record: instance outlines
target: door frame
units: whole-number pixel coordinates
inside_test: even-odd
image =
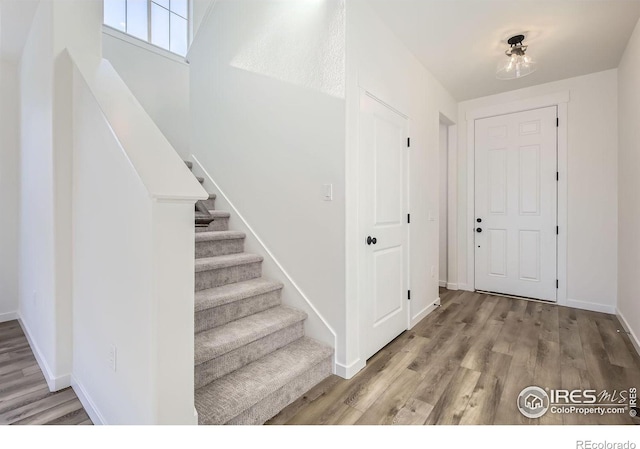
[[[361,343],[366,339],[366,330],[368,324],[364,322],[366,315],[363,310],[367,307],[366,299],[363,294],[366,280],[361,274],[362,266],[366,256],[367,250],[364,240],[366,229],[362,219],[361,194],[365,181],[358,171],[358,201],[357,214],[358,220],[357,231],[360,244],[357,255],[358,259],[357,267],[358,301],[358,338]],[[358,107],[360,108],[362,98],[366,96],[386,107],[407,120],[408,134],[411,135],[411,117],[394,107],[367,88],[360,86],[359,90]],[[410,267],[411,257],[411,236],[409,224],[404,221],[404,231],[406,235],[406,242],[404,266],[404,272],[407,288],[411,290],[411,271]],[[403,156],[403,172],[405,176],[403,190],[405,196],[404,200],[407,210],[410,210],[410,153],[408,149]],[[358,142],[357,153],[358,161],[362,161],[365,152],[360,144],[360,115],[358,115]],[[411,322],[411,312],[409,300],[406,299],[406,330],[410,328]],[[363,368],[366,364],[366,360],[361,358],[358,362]],[[360,343],[359,352],[361,357],[364,352]]]
[[[467,217],[466,225],[467,251],[467,284],[465,290],[475,291],[475,248],[474,243],[475,219],[475,120],[555,106],[557,107],[559,123],[557,137],[557,146],[558,168],[559,175],[557,195],[557,223],[559,227],[559,233],[557,237],[557,276],[559,281],[556,305],[567,305],[567,279],[568,205],[568,105],[570,98],[569,90],[549,95],[529,98],[512,102],[471,109],[466,113],[467,129]]]

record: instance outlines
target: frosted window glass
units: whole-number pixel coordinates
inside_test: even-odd
[[[167,9],[169,9],[170,4],[169,0],[153,0],[153,2]]]
[[[177,15],[172,13],[170,27],[171,34],[170,43],[170,51],[171,51],[180,55],[186,55],[187,49],[187,20]]]
[[[127,0],[127,33],[144,40],[148,40],[148,19],[147,0]]]
[[[152,2],[151,25],[151,43],[166,49],[169,49],[169,11],[153,3]]]
[[[112,27],[121,31],[126,31],[126,11],[125,0],[104,0],[104,23]]]
[[[171,0],[170,5],[171,7],[171,11],[179,15],[184,18],[187,18],[187,9],[188,11],[187,4],[188,4],[187,0]]]

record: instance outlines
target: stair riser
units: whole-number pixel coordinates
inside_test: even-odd
[[[229,231],[229,218],[215,218],[215,220],[207,227],[200,228],[196,228],[196,232],[222,231]]]
[[[198,312],[195,315],[195,331],[196,333],[226,324],[230,322],[253,314],[258,313],[281,304],[281,289],[258,295]]]
[[[202,201],[205,206],[206,206],[208,210],[215,210],[215,198],[211,199],[204,200]]]
[[[198,291],[234,283],[246,281],[261,277],[261,262],[253,262],[251,263],[200,272],[196,272],[195,279],[195,290]]]
[[[332,373],[332,357],[328,357],[293,381],[286,385],[234,418],[225,423],[231,425],[258,425],[262,424],[277,414],[283,409],[323,380]]]
[[[229,239],[197,242],[195,248],[195,258],[204,258],[211,257],[234,254],[238,254],[244,252],[244,238],[240,238],[236,239]]]
[[[304,335],[304,329],[303,320],[286,328],[268,335],[249,344],[204,363],[195,366],[195,389],[200,388],[219,378],[248,364],[257,360],[262,357],[287,345],[300,338]]]

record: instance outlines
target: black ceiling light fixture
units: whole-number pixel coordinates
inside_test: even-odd
[[[521,78],[535,72],[537,64],[533,60],[530,55],[526,55],[528,46],[523,44],[525,37],[522,33],[508,38],[507,43],[511,46],[505,52],[508,59],[499,61],[496,73],[496,78],[503,80],[508,80]]]

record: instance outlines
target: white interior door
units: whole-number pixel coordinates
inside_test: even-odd
[[[538,299],[556,301],[557,283],[557,110],[555,106],[523,112],[476,120],[475,129],[475,289]]]
[[[361,179],[360,188],[360,228],[362,241],[360,283],[363,301],[362,310],[361,334],[364,356],[368,358],[408,328],[407,294],[408,290],[408,260],[407,197],[408,119],[386,105],[363,92],[360,107],[360,150],[359,154]]]

